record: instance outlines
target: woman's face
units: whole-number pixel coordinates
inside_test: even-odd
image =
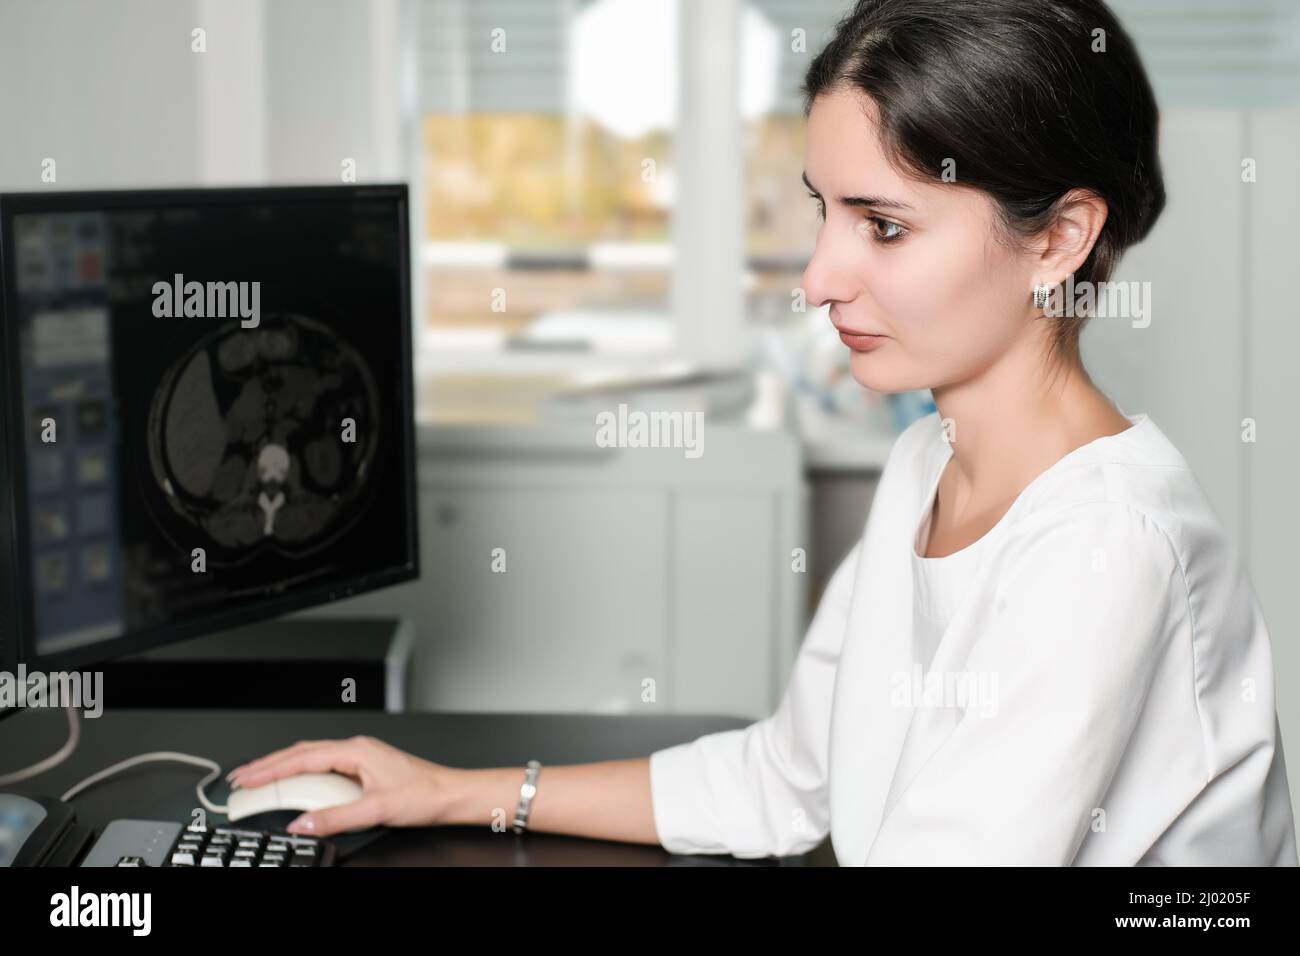
[[[809,304],[830,306],[830,318],[851,350],[851,371],[859,384],[884,393],[939,387],[972,379],[1015,345],[1043,332],[1044,323],[1032,322],[1033,257],[1014,252],[996,238],[994,205],[986,194],[960,186],[961,168],[951,170],[955,182],[922,183],[899,173],[888,163],[877,135],[876,111],[871,99],[848,91],[818,95],[808,117],[805,175],[826,208],[813,255],[801,281]],[[869,197],[870,204],[843,202],[854,197]],[[882,337],[865,339],[853,333],[873,333]]]

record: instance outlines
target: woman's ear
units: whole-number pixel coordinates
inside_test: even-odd
[[[1094,246],[1107,219],[1108,207],[1104,200],[1089,190],[1073,189],[1058,200],[1056,218],[1043,237],[1036,271],[1037,281],[1052,285],[1064,282],[1066,276],[1081,268]]]

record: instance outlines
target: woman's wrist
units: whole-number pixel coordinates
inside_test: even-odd
[[[494,825],[499,820],[507,829],[513,820],[524,772],[521,768],[462,769],[450,767],[445,802],[440,822],[445,825]]]

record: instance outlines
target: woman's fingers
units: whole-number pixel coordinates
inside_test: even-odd
[[[369,737],[359,736],[343,740],[302,741],[235,768],[226,776],[232,787],[255,787],[298,774],[336,772],[360,779],[363,775],[363,764],[371,769],[365,776],[371,781],[372,791],[349,803],[301,814],[288,828],[290,832],[323,836],[353,830],[358,830],[389,822],[392,793],[373,792],[383,778],[410,774],[407,762],[392,760],[393,749]]]
[[[226,774],[226,778],[229,782],[237,775],[246,770],[261,767],[272,761],[279,759],[287,755],[296,753],[308,748],[317,746],[334,741],[312,740],[304,740],[287,747],[270,753],[247,763],[237,766]]]
[[[288,832],[323,837],[346,831],[363,829],[386,822],[386,805],[377,795],[369,795],[348,803],[302,814],[287,827]]]
[[[352,741],[326,741],[295,752],[290,751],[278,757],[266,758],[239,771],[230,781],[232,787],[253,787],[260,786],[285,777],[303,773],[315,773],[338,772],[357,778],[361,777],[360,754]]]

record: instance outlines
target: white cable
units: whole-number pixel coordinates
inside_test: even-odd
[[[69,728],[68,738],[60,749],[53,754],[28,767],[0,776],[0,786],[4,786],[34,777],[64,762],[76,748],[80,737],[80,720],[75,706],[68,705],[65,709],[68,718]]]
[[[85,790],[100,783],[119,772],[144,763],[163,761],[176,762],[202,767],[210,768],[211,772],[196,785],[196,793],[201,804],[209,811],[223,814],[227,813],[227,806],[213,804],[206,796],[203,789],[221,773],[220,765],[208,759],[191,755],[168,751],[160,751],[137,755],[110,766],[85,779],[64,793],[60,799],[66,803]]]
[[[150,762],[163,761],[178,762],[208,768],[212,771],[196,785],[196,793],[201,804],[211,812],[226,813],[228,807],[211,803],[204,793],[204,788],[221,774],[219,765],[205,758],[167,751],[142,754],[117,763],[85,779],[64,793],[60,799],[66,803],[80,793],[118,773],[131,767]],[[80,720],[76,706],[69,705],[65,709],[68,718],[69,730],[68,738],[59,750],[53,754],[25,768],[0,776],[0,786],[5,786],[34,777],[64,762],[76,748],[80,739]]]

